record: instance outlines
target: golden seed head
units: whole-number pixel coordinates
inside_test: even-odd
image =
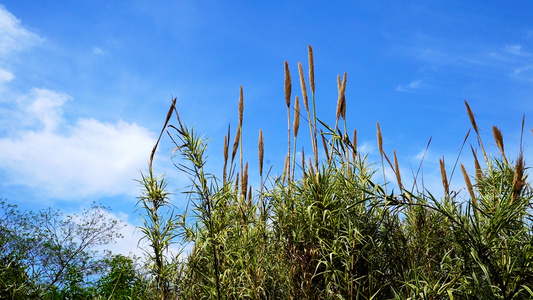
[[[347,74],[345,71],[342,83],[341,82],[340,75],[337,76],[338,90],[338,99],[336,116],[337,122],[341,116],[345,121],[346,119],[346,105],[345,94],[346,82]]]
[[[443,158],[439,160],[440,166],[441,177],[443,185],[445,191],[445,195],[448,196],[449,194],[449,184],[447,178],[447,174],[446,174],[444,158]]]
[[[472,185],[469,177],[463,164],[461,164],[461,168],[463,175],[467,188],[468,191],[475,205],[477,206],[477,202]]]
[[[245,165],[244,173],[243,174],[242,179],[241,192],[244,197],[245,198],[246,198],[246,194],[248,185],[248,161]]]
[[[401,177],[401,175],[398,162],[397,156],[395,150],[393,152],[394,157],[395,171],[394,169],[397,180],[398,184],[401,190],[403,187]]]
[[[242,86],[240,86],[240,90],[239,105],[239,126],[242,126],[243,118],[243,110],[244,106],[243,99],[243,90]]]
[[[307,111],[309,111],[308,102],[308,97],[306,88],[305,79],[301,62],[299,62],[298,65],[300,80],[304,105]]]
[[[346,120],[346,104],[345,93],[347,77],[347,73],[345,71],[341,89],[342,95],[341,115],[341,117],[344,119],[342,120]]]
[[[352,143],[354,150],[358,151],[357,150],[357,131],[355,128],[354,130]]]
[[[302,170],[306,171],[305,170],[305,154],[303,146],[302,148]]]
[[[263,169],[264,151],[264,145],[262,129],[260,129],[259,136],[259,140],[258,144],[259,150],[259,169],[260,175],[261,177],[263,173]]]
[[[505,161],[506,161],[504,149],[503,137],[500,130],[495,126],[493,126],[492,131],[493,131],[493,135],[496,143],[501,152],[501,154]]]
[[[476,123],[474,115],[468,104],[466,100],[464,100],[467,111],[468,114],[473,127],[476,132],[477,133],[479,134],[478,128]]]
[[[338,99],[336,111],[336,121],[338,121],[341,115],[342,98],[341,93],[341,82],[340,75],[337,76],[338,92]]]
[[[382,135],[380,127],[379,122],[377,122],[377,130],[378,148],[381,156],[382,154],[383,156],[383,142]]]
[[[511,196],[511,200],[510,204],[512,204],[517,197],[519,197],[526,182],[526,176],[524,176],[525,162],[524,164],[523,154],[521,150],[515,167],[515,169],[513,181],[513,190]]]
[[[232,153],[232,157],[231,161],[233,162],[240,142],[241,130],[241,126],[239,126],[237,130],[237,133],[234,141]]]
[[[228,149],[229,147],[228,142],[228,138],[226,135],[224,138],[224,147],[223,151],[224,157],[224,161],[227,162],[228,158]]]
[[[312,93],[316,92],[315,91],[314,71],[314,67],[313,50],[311,46],[309,44],[308,49],[309,68],[310,86]]]
[[[285,66],[285,96],[286,104],[287,108],[290,108],[291,94],[292,89],[290,73],[289,66],[287,61],[286,60],[284,64]]]
[[[355,128],[354,130],[352,142],[353,152],[353,156],[354,162],[357,154],[357,131]]]

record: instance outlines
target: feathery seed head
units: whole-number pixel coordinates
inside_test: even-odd
[[[300,122],[300,108],[299,99],[297,95],[295,98],[295,116],[293,129],[294,133],[294,136],[296,139],[298,134]]]
[[[383,140],[381,131],[380,126],[378,121],[377,123],[377,130],[378,148],[381,156],[382,154],[383,156]]]
[[[314,71],[314,69],[313,49],[309,44],[308,48],[308,52],[309,68],[310,86],[312,93],[316,92],[315,91]]]
[[[477,134],[479,134],[478,128],[476,123],[474,115],[469,105],[465,99],[465,104],[469,118],[471,122],[473,127]]]
[[[305,79],[301,62],[299,62],[298,65],[300,80],[304,105],[307,111],[309,111],[308,102],[308,97],[306,88]]]
[[[284,64],[285,66],[285,96],[286,104],[287,108],[290,108],[291,94],[292,89],[290,73],[289,66],[287,61],[286,60]]]
[[[259,136],[259,140],[258,144],[259,150],[259,171],[261,177],[263,173],[263,168],[264,150],[264,145],[262,129],[260,129]]]
[[[444,189],[446,198],[449,194],[449,184],[447,178],[447,174],[446,174],[444,158],[443,158],[439,160],[440,165],[440,169],[442,182]]]

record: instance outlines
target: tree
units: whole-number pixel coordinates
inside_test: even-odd
[[[99,295],[105,299],[142,299],[146,289],[146,283],[137,270],[135,266],[135,261],[131,258],[119,254],[117,255],[113,255],[105,260],[107,266],[105,275],[98,280],[97,285]]]
[[[0,258],[5,259],[11,258],[19,266],[19,272],[24,271],[28,276],[26,280],[34,284],[31,289],[38,292],[42,295],[50,295],[53,291],[72,290],[73,284],[82,289],[86,289],[92,282],[91,276],[99,273],[104,265],[104,261],[94,247],[108,244],[121,237],[119,231],[122,227],[122,223],[110,216],[107,208],[93,203],[90,208],[83,211],[81,215],[73,214],[65,216],[58,210],[54,210],[50,208],[35,213],[30,211],[21,212],[16,206],[0,202],[0,237],[3,241],[0,247]],[[24,284],[22,280],[25,276],[18,276],[20,284]]]

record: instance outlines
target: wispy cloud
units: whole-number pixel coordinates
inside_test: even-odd
[[[5,55],[15,51],[21,50],[41,42],[43,39],[36,34],[27,30],[21,26],[21,22],[1,5],[0,6],[0,55]]]
[[[2,84],[8,82],[9,82],[14,79],[14,74],[4,69],[0,68],[0,84]]]
[[[417,89],[419,89],[421,88],[422,80],[415,80],[406,85],[398,85],[396,89],[399,92],[411,92]]]
[[[92,51],[93,53],[94,54],[99,55],[103,55],[105,53],[101,48],[97,47],[93,47]]]

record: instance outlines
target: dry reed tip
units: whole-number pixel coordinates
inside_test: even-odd
[[[299,62],[298,65],[300,80],[304,105],[307,111],[309,111],[308,102],[308,97],[306,88],[305,79],[301,62]]]
[[[239,126],[242,126],[243,118],[244,101],[243,100],[243,90],[242,86],[240,86],[240,90],[239,105]]]
[[[519,154],[515,168],[514,176],[513,181],[513,190],[511,196],[511,200],[510,204],[511,204],[515,201],[517,197],[519,197],[526,182],[525,179],[524,173],[525,165],[522,150]]]
[[[444,158],[443,158],[439,160],[440,165],[440,169],[442,182],[444,189],[445,193],[445,197],[449,195],[449,185],[445,168],[445,163]]]
[[[346,80],[347,74],[345,71],[342,83],[341,82],[340,76],[339,74],[337,78],[338,88],[338,96],[337,109],[336,116],[337,122],[341,116],[345,121],[346,119],[346,105],[345,96]]]
[[[399,165],[397,157],[395,150],[393,152],[394,157],[395,173],[400,191],[403,187],[401,177],[400,168],[399,170]]]
[[[347,78],[347,73],[345,72],[344,74],[343,81],[341,89],[342,93],[342,100],[341,115],[344,121],[345,119],[346,121],[346,101],[345,94]]]
[[[341,82],[340,75],[337,76],[338,94],[338,98],[336,112],[336,121],[338,121],[341,115],[342,98],[341,93],[341,87],[342,83]]]
[[[296,139],[298,134],[300,122],[300,108],[299,99],[297,95],[295,98],[295,116],[293,129],[294,133],[294,136]]]
[[[504,148],[503,137],[501,133],[500,129],[495,126],[494,125],[492,129],[494,138],[497,145],[505,162],[507,163],[507,161],[505,155]]]
[[[352,142],[352,144],[354,152],[354,158],[355,160],[355,156],[357,153],[357,131],[355,128],[354,130]]]
[[[310,86],[312,93],[316,92],[315,91],[314,71],[314,67],[313,50],[310,44],[308,47],[308,52],[309,68]]]
[[[469,118],[471,122],[473,127],[477,134],[479,134],[478,128],[476,123],[474,115],[469,105],[465,99],[465,104]]]
[[[237,133],[234,141],[232,153],[232,157],[231,161],[233,162],[240,142],[241,130],[241,126],[239,126],[237,130]]]
[[[264,145],[262,129],[260,129],[259,134],[258,149],[259,147],[259,171],[261,177],[263,173],[263,169],[264,151]]]
[[[290,108],[291,94],[292,87],[291,82],[290,72],[288,62],[286,61],[284,62],[285,68],[285,85],[284,83],[285,91],[285,96],[286,104],[287,108]]]
[[[248,186],[248,161],[245,165],[245,167],[242,178],[241,187],[241,192],[244,197],[245,198],[246,198],[246,194]]]
[[[228,148],[229,148],[228,138],[226,135],[224,138],[224,150],[223,148],[224,161],[227,162],[228,158],[228,150],[229,152]]]
[[[463,164],[461,164],[461,168],[463,175],[465,183],[466,183],[467,189],[475,205],[477,206],[477,202],[472,185],[468,174]]]
[[[474,160],[475,167],[476,173],[476,179],[478,183],[479,183],[482,178],[482,172],[477,156],[475,151],[473,147],[471,146],[470,145]]]
[[[383,149],[383,140],[381,131],[380,126],[378,121],[377,123],[377,132],[378,148],[381,156],[384,152]]]

